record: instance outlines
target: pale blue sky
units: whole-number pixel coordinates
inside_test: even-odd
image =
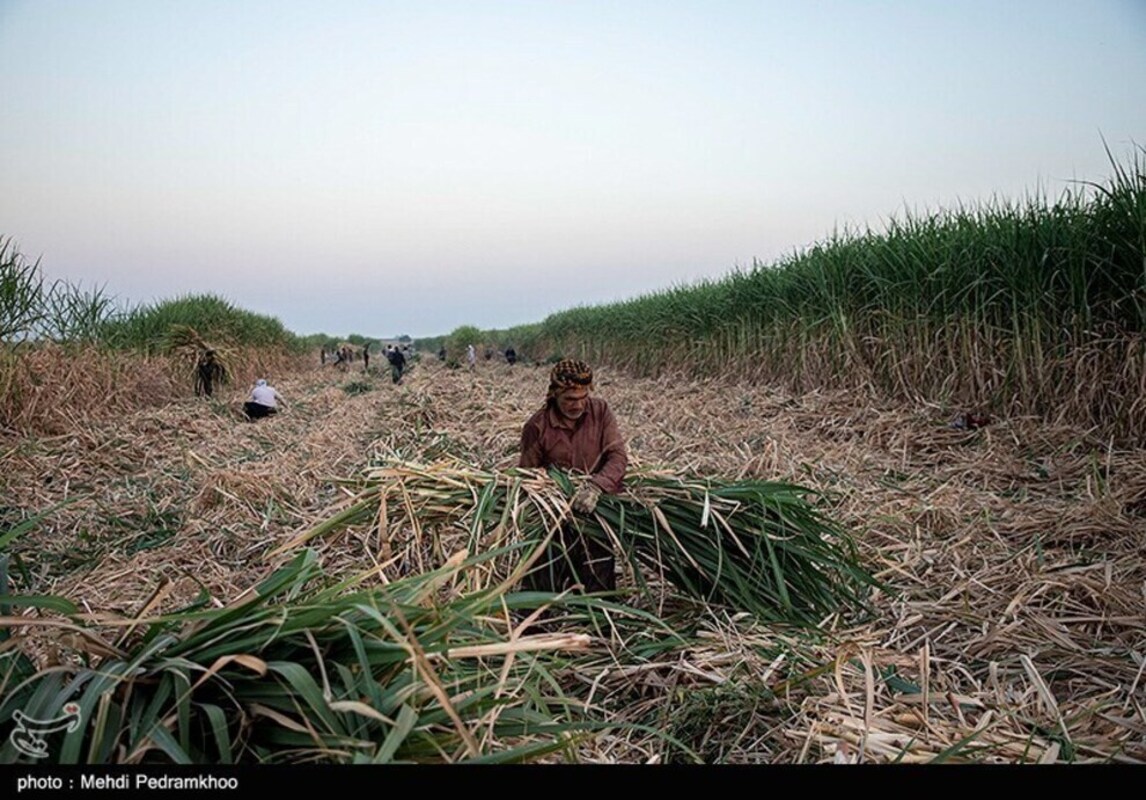
[[[631,297],[788,255],[845,226],[878,226],[891,215],[1045,191],[1055,197],[1074,179],[1104,181],[1111,173],[1101,136],[1119,156],[1146,142],[1146,0],[1001,0],[545,2],[142,0],[0,0],[0,230],[51,277],[105,289],[127,304],[203,292],[219,293],[243,308],[276,316],[295,332],[433,335],[466,323],[488,329],[538,321],[555,310]]]

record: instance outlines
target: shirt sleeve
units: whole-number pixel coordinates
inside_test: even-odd
[[[541,441],[541,431],[532,419],[523,427],[521,441],[521,450],[518,467],[531,468],[545,466],[544,454]]]
[[[621,436],[617,420],[611,410],[606,406],[603,416],[601,465],[591,478],[604,492],[614,494],[620,492],[627,467],[627,454],[624,441]]]

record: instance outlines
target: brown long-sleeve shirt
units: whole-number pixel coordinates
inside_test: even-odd
[[[616,419],[604,400],[590,396],[586,412],[578,420],[569,420],[563,416],[549,403],[530,418],[523,427],[519,467],[541,467],[554,466],[566,469],[575,469],[591,474],[593,482],[606,493],[617,493],[621,490],[628,459],[624,442],[621,437]]]

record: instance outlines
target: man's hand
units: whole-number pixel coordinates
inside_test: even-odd
[[[595,484],[590,481],[585,483],[579,487],[571,501],[571,505],[574,511],[586,514],[590,514],[594,511],[601,493],[601,491]]]

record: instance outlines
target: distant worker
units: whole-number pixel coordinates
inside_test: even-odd
[[[214,349],[204,349],[197,363],[195,389],[196,396],[205,395],[210,398],[213,393],[214,384],[220,384],[225,381],[226,375],[223,365],[218,362]]]
[[[446,349],[443,345],[438,352],[438,360],[444,362],[446,359],[447,354]]]
[[[476,363],[476,352],[472,343],[467,346],[467,360],[470,370],[474,370]]]
[[[326,351],[324,346],[320,350],[320,363],[324,366],[326,362]]]
[[[517,355],[515,349],[511,346],[506,349],[505,354],[506,359],[508,364],[512,365],[516,363]]]
[[[615,494],[621,491],[628,462],[626,448],[615,417],[604,400],[591,396],[593,373],[583,361],[563,360],[552,367],[545,405],[524,424],[521,437],[520,467],[556,467],[588,474],[571,500],[572,511],[582,514],[592,514],[602,493]],[[539,591],[560,592],[580,584],[589,592],[615,590],[615,555],[607,542],[584,535],[574,522],[566,522],[560,528],[543,559],[524,579],[528,587]]]
[[[280,404],[286,405],[278,392],[264,379],[258,379],[248,399],[244,404],[244,410],[250,421],[276,414]]]
[[[364,368],[363,372],[368,372],[369,362],[369,353],[370,343],[369,341],[364,344],[363,351]]]
[[[340,370],[345,372],[348,368],[354,357],[354,350],[352,346],[347,343],[344,343],[337,348],[335,364]]]
[[[396,384],[400,383],[406,366],[406,359],[402,352],[396,347],[391,347],[387,349],[386,355],[391,365],[391,370],[392,382]]]

